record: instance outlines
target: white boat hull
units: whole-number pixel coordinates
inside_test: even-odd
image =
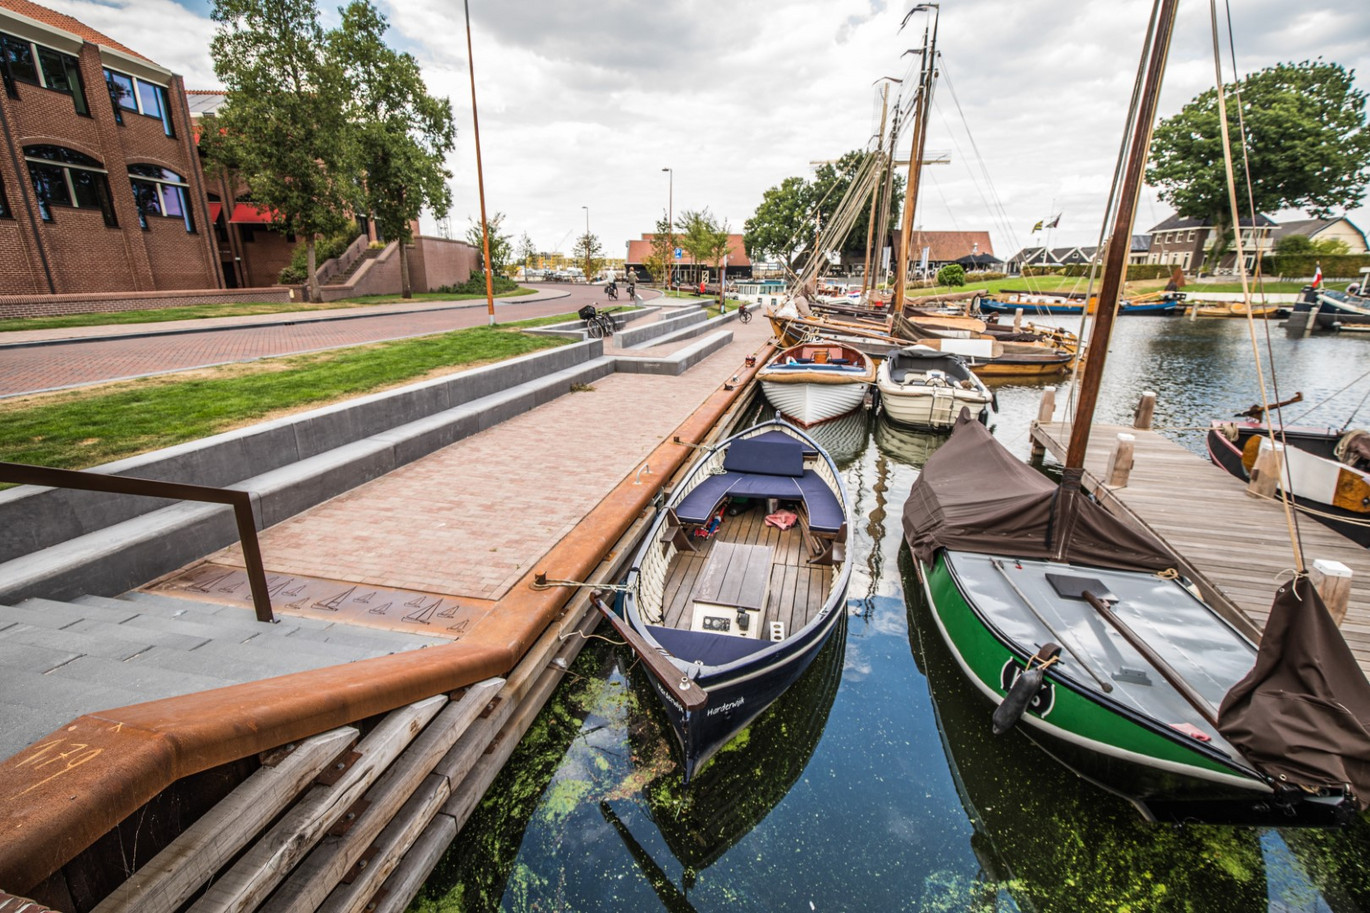
[[[881,406],[888,419],[899,424],[917,428],[951,429],[962,408],[968,408],[974,417],[981,417],[989,407],[990,397],[973,390],[963,390],[947,387],[904,386],[892,384],[880,384]]]
[[[830,383],[779,382],[762,380],[761,385],[765,398],[783,414],[804,426],[808,426],[834,419],[852,412],[863,405],[868,385],[863,381],[842,384]]]

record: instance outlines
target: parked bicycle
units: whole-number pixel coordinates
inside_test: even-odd
[[[579,317],[585,322],[588,337],[594,339],[611,337],[617,328],[615,321],[611,315],[600,311],[592,305],[586,305],[577,312]]]

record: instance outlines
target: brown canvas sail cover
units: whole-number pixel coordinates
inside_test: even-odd
[[[949,440],[928,459],[905,504],[903,518],[905,537],[916,557],[928,564],[939,547],[1020,558],[1066,561],[1105,568],[1153,571],[1173,567],[1176,562],[1159,539],[1112,516],[1077,487],[1059,485],[1007,452],[983,425],[963,410]]]
[[[1263,635],[1256,663],[1249,674],[1226,695],[1219,711],[1218,730],[1263,772],[1293,786],[1334,787],[1349,783],[1362,812],[1370,807],[1370,685],[1309,578],[1301,577],[1279,588]]]

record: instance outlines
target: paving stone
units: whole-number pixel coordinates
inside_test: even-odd
[[[0,631],[0,644],[10,641],[50,650],[102,656],[113,659],[124,660],[149,648],[151,644],[145,639],[138,641],[123,640],[91,632],[76,632],[69,627],[60,631],[52,629],[23,624],[17,624]],[[120,626],[108,626],[116,629]]]

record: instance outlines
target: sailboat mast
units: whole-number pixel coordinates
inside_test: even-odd
[[[926,123],[929,115],[935,62],[937,29],[941,6],[935,3],[923,3],[913,9],[934,9],[933,23],[930,32],[926,28],[918,88],[915,95],[914,126],[908,178],[902,212],[899,254],[895,267],[895,284],[890,313],[899,314],[904,304],[910,240],[926,139]]]
[[[1157,0],[1157,10],[1144,83],[1131,124],[1131,141],[1122,186],[1106,251],[1095,320],[1087,351],[1066,459],[1067,482],[1077,483],[1081,475],[1119,297],[1125,275],[1135,212],[1151,138],[1164,70],[1172,37],[1178,0]]]
[[[862,280],[861,303],[865,304],[870,283],[872,255],[878,207],[883,185],[881,181],[877,180],[872,196],[868,223],[868,234]],[[881,113],[879,130],[877,136],[877,152],[880,174],[884,175],[884,135],[886,124],[889,82],[885,82],[881,88]]]

